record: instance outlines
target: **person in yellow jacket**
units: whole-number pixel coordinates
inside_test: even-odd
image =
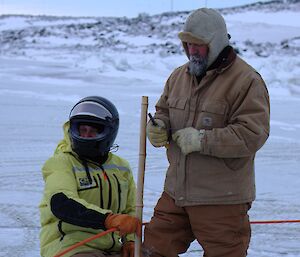
[[[117,231],[89,242],[64,255],[66,257],[72,256],[77,257],[102,257],[108,255],[113,256],[134,257],[134,233],[139,233],[141,224],[139,220],[134,217],[135,211],[135,182],[128,162],[120,157],[110,152],[118,132],[119,124],[119,116],[116,107],[107,99],[97,96],[82,98],[71,110],[68,122],[64,123],[64,138],[57,147],[53,156],[46,161],[42,169],[45,186],[43,198],[39,207],[41,223],[40,240],[42,257],[52,257],[74,244],[110,228],[117,228]]]

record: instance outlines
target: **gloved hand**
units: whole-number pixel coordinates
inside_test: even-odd
[[[202,148],[202,139],[204,136],[205,130],[201,129],[202,130],[198,130],[192,127],[190,127],[179,130],[172,135],[172,138],[177,144],[180,148],[183,154],[186,155],[192,152],[200,151]]]
[[[141,233],[141,223],[139,219],[135,217],[125,214],[109,214],[106,218],[104,224],[107,229],[116,228],[120,231],[119,232],[120,236],[123,236],[127,234],[136,233],[139,237],[141,236],[140,231]]]
[[[132,241],[128,241],[124,243],[121,250],[121,256],[124,257],[134,257],[134,250],[135,252],[134,246],[134,242]]]
[[[156,125],[155,125],[151,122],[153,121],[149,121],[147,125],[147,136],[149,140],[154,147],[161,147],[166,145],[168,140],[168,134],[166,128],[166,127],[163,121],[159,119],[154,119],[154,121],[158,124]]]

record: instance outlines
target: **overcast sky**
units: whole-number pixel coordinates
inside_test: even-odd
[[[201,7],[205,7],[218,8],[234,6],[257,2],[257,0],[0,0],[0,14],[32,14],[39,15],[37,14],[76,16],[121,16],[134,17],[141,13],[157,14],[168,11],[191,10]]]

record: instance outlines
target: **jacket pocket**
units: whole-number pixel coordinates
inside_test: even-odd
[[[177,130],[183,128],[185,123],[186,113],[185,115],[185,110],[187,103],[187,98],[169,98],[167,102],[169,107],[169,115],[171,127],[172,128],[175,130]],[[173,134],[176,131],[172,131]]]
[[[225,158],[223,159],[225,166],[231,170],[236,171],[241,169],[246,165],[247,165],[249,161],[249,157],[245,157],[243,158]]]
[[[186,103],[187,99],[188,98],[169,98],[168,101],[169,107],[172,108],[184,110],[185,108]]]
[[[226,104],[221,102],[215,101],[213,102],[208,102],[203,104],[202,111],[215,114],[224,115],[225,113],[226,108]]]
[[[224,127],[226,124],[226,117],[227,105],[225,102],[217,101],[212,101],[208,102],[204,102],[199,113],[196,126],[200,129],[200,128],[207,129],[217,128]]]

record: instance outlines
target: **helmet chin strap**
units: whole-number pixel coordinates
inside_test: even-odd
[[[117,152],[119,148],[119,145],[117,144],[113,144],[110,149],[110,152]]]
[[[98,159],[98,163],[101,165],[106,162],[106,161],[108,158],[108,152],[103,155],[99,157],[101,158]]]

